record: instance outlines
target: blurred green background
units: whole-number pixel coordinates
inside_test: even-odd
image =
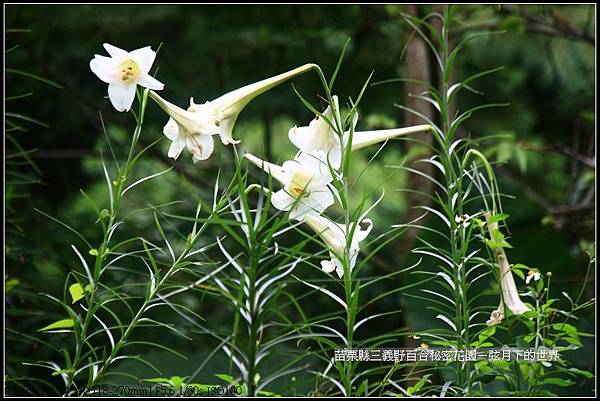
[[[106,97],[106,86],[89,71],[89,60],[96,54],[105,54],[104,41],[130,51],[148,45],[160,50],[153,68],[158,67],[157,78],[166,84],[162,96],[183,107],[192,95],[197,103],[213,99],[230,90],[310,62],[318,63],[326,74],[331,74],[347,38],[352,38],[335,89],[342,99],[356,96],[372,70],[374,82],[395,78],[410,78],[413,71],[425,73],[434,85],[438,80],[431,54],[411,53],[410,42],[418,40],[400,13],[424,16],[437,6],[371,5],[241,6],[5,5],[6,158],[6,327],[29,334],[63,314],[40,297],[40,292],[61,296],[67,272],[79,263],[69,246],[77,241],[73,234],[34,211],[34,207],[60,219],[83,233],[94,244],[101,234],[81,195],[80,188],[102,203],[106,196],[99,151],[108,154],[101,124],[102,119],[118,153],[125,154],[133,127],[131,117],[115,112]],[[497,139],[483,142],[480,150],[496,162],[501,191],[509,195],[504,202],[511,233],[509,259],[553,274],[552,293],[577,293],[583,284],[587,260],[581,244],[594,241],[595,203],[595,9],[594,5],[526,6],[460,5],[452,34],[453,41],[482,30],[498,30],[504,33],[471,41],[459,56],[455,80],[501,65],[504,69],[473,84],[483,94],[462,93],[456,105],[460,111],[477,104],[510,102],[509,106],[479,112],[465,124],[459,135],[475,137],[498,135]],[[209,199],[216,170],[231,168],[230,152],[218,142],[212,159],[193,165],[186,151],[175,163],[166,157],[169,141],[162,141],[145,159],[136,172],[141,177],[175,165],[176,169],[150,184],[141,185],[124,203],[125,213],[142,205],[184,200],[173,209],[180,214],[194,215],[194,196]],[[248,151],[278,163],[293,157],[294,149],[287,139],[289,127],[308,124],[313,117],[286,83],[253,101],[240,115],[234,133]],[[372,214],[376,232],[407,221],[422,199],[408,198],[397,189],[417,185],[405,172],[388,167],[423,157],[422,150],[406,141],[393,141],[368,168],[360,184],[376,198],[384,188],[387,197]],[[421,123],[407,117],[394,103],[425,107],[406,95],[409,89],[399,82],[368,87],[360,108],[359,130],[386,128]],[[155,351],[149,357],[165,368],[164,375],[189,376],[216,344],[200,335],[192,340],[162,338],[190,358],[185,362]],[[13,336],[6,343],[6,373],[13,376],[45,376],[47,372],[20,363],[47,358],[49,350]],[[387,300],[389,307],[404,309],[402,315],[373,327],[378,331],[405,326],[416,330],[439,325],[423,305],[402,296]],[[364,273],[370,276],[402,269],[417,259],[409,252],[416,240],[401,237],[382,250]],[[230,327],[230,319],[213,300],[187,299],[187,304],[216,326]],[[147,144],[161,137],[166,116],[155,104],[150,104],[141,142]],[[316,106],[323,94],[315,74],[294,79],[294,87]],[[141,215],[122,229],[126,235],[157,238],[151,216]],[[576,366],[594,370],[594,339],[586,339],[584,350],[576,352]],[[578,320],[578,329],[593,333],[596,322],[592,310]],[[355,176],[377,148],[363,151],[353,159]],[[372,291],[377,292],[411,281],[411,276],[402,275]],[[222,358],[207,364],[206,376],[224,371]],[[145,378],[154,374],[133,363],[130,369]],[[594,297],[593,274],[583,297]],[[591,382],[576,389],[578,395],[590,394]],[[52,85],[23,74],[24,72],[53,81]],[[385,304],[372,313],[385,312]],[[498,302],[491,291],[490,304]],[[439,224],[432,217],[426,224]],[[184,186],[182,176],[193,186]],[[323,307],[316,302],[313,311]]]

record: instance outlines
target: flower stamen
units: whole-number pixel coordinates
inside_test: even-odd
[[[133,60],[130,59],[123,62],[120,66],[121,80],[124,82],[130,81],[137,82],[139,75],[140,69],[137,63]]]
[[[310,195],[310,191],[307,191],[307,188],[312,178],[312,174],[309,174],[305,169],[298,169],[293,175],[291,181],[289,185],[289,190],[290,194],[296,198],[305,197]]]

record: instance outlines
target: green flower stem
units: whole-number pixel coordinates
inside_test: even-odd
[[[198,231],[186,245],[183,251],[160,280],[152,291],[149,292],[142,305],[132,320],[119,340],[115,345],[111,353],[102,363],[95,378],[92,381],[90,387],[102,381],[107,369],[117,356],[119,352],[126,343],[129,336],[133,331],[150,304],[156,300],[155,296],[168,280],[177,270],[181,262],[185,259],[204,230],[211,222],[210,216],[203,224]]]
[[[460,224],[456,224],[455,216],[463,216],[463,202],[462,175],[463,163],[454,163],[448,151],[452,144],[450,106],[450,100],[448,96],[450,72],[451,67],[449,57],[449,31],[452,20],[450,6],[444,4],[442,24],[442,40],[440,46],[441,72],[441,94],[440,115],[443,137],[435,136],[438,142],[441,138],[439,157],[445,171],[447,194],[445,201],[446,216],[450,222],[450,251],[453,264],[454,301],[456,306],[454,319],[456,328],[455,334],[456,348],[461,349],[468,348],[470,344],[469,323],[469,308],[467,295],[468,287],[466,281],[466,268],[464,261],[469,246],[469,239],[465,237],[465,231]],[[471,386],[470,364],[457,361],[455,366],[456,382],[459,389],[464,390],[467,383],[467,395]],[[467,160],[472,152],[477,156],[478,151],[467,152],[463,160]],[[456,206],[453,202],[453,196],[457,196]]]
[[[246,282],[248,290],[247,299],[250,310],[249,311],[250,321],[248,325],[248,340],[246,349],[247,369],[247,375],[245,382],[247,389],[247,396],[252,397],[256,396],[257,386],[256,378],[258,373],[257,365],[256,361],[258,352],[259,326],[258,313],[257,290],[256,285],[259,262],[261,252],[256,230],[251,222],[253,221],[248,200],[248,188],[241,171],[241,159],[236,148],[234,151],[236,166],[236,177],[238,193],[242,211],[246,222],[245,226],[247,239],[248,263],[242,274],[240,282],[240,292],[238,298],[238,307],[243,304],[244,290],[243,288]],[[236,320],[234,323],[234,335],[237,334],[240,318],[240,314],[236,312]],[[234,348],[232,345],[232,356]]]
[[[135,164],[136,160],[133,156],[135,149],[141,133],[145,111],[147,104],[148,91],[146,89],[138,100],[140,100],[139,116],[134,113],[136,119],[136,123],[126,163],[119,170],[118,178],[113,183],[116,188],[112,191],[111,206],[108,225],[103,230],[103,238],[96,255],[93,272],[93,283],[94,289],[90,296],[87,309],[82,327],[80,332],[76,332],[76,347],[75,356],[73,360],[71,373],[69,375],[65,393],[67,395],[74,384],[75,374],[81,362],[82,351],[85,344],[89,326],[93,319],[95,311],[97,289],[100,276],[106,257],[109,252],[109,245],[116,223],[124,186],[127,181],[127,177]]]

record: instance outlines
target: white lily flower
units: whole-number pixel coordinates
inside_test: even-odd
[[[495,251],[496,260],[500,268],[500,281],[502,293],[500,306],[503,306],[501,301],[515,314],[519,315],[531,310],[520,299],[516,286],[505,251],[502,247],[498,247]],[[488,222],[487,227],[493,239],[494,232],[498,227],[498,222],[489,223],[492,214],[486,211],[485,216]]]
[[[326,162],[328,157],[331,164],[334,169],[340,168],[342,151],[339,137],[329,124],[323,119],[318,116],[310,122],[308,126],[299,127],[295,126],[289,130],[288,135],[291,142],[300,149],[301,152],[310,153],[322,152],[325,156],[324,162]],[[336,114],[335,118],[330,104],[322,114],[334,125],[336,120],[340,122],[339,111],[339,105],[337,96],[332,96],[334,107]]]
[[[339,169],[341,164],[342,150],[340,140],[334,129],[322,118],[318,116],[310,122],[308,126],[299,127],[295,126],[289,130],[288,136],[291,142],[303,152],[308,153],[322,152],[326,157],[322,160],[327,163],[327,156],[331,164],[334,169]],[[352,140],[352,149],[353,151],[396,137],[413,133],[429,131],[432,127],[428,125],[418,125],[409,127],[383,130],[363,131],[357,131],[353,133]],[[336,120],[340,122],[339,109],[339,104],[337,96],[332,97],[336,113],[335,117],[330,104],[322,114],[334,125]],[[344,143],[346,144],[349,139],[349,131],[344,132]],[[354,114],[353,126],[356,126],[358,114]]]
[[[90,68],[94,74],[104,82],[109,83],[108,92],[109,98],[112,104],[117,111],[129,111],[134,101],[137,85],[156,90],[162,90],[164,85],[148,74],[154,61],[156,54],[149,46],[128,52],[105,42],[103,45],[110,57],[102,56],[96,54],[90,62]]]
[[[270,174],[283,185],[282,189],[273,193],[271,200],[274,207],[283,211],[291,210],[289,217],[295,220],[303,220],[310,216],[317,216],[334,203],[333,195],[329,187],[332,177],[328,168],[322,161],[322,155],[306,154],[301,154],[294,160],[284,162],[282,166],[266,162],[250,154],[245,154],[247,159]]]
[[[194,163],[199,161],[208,159],[214,150],[214,142],[211,135],[219,135],[220,131],[219,127],[215,125],[213,116],[202,112],[198,110],[198,106],[193,102],[193,98],[190,99],[190,106],[185,110],[165,100],[151,90],[148,95],[156,101],[159,106],[171,117],[163,129],[165,136],[172,141],[168,154],[169,157],[177,159],[186,146],[193,156]]]
[[[522,314],[530,310],[521,300],[518,293],[514,279],[510,270],[510,266],[503,248],[498,248],[496,252],[498,264],[500,265],[501,284],[502,292],[502,297],[507,307],[515,314]]]
[[[321,261],[321,267],[327,274],[335,271],[340,278],[343,277],[344,271],[342,262],[340,258],[344,253],[347,235],[351,230],[346,225],[338,224],[321,215],[308,217],[305,221],[316,233],[318,233],[325,243],[329,250],[331,260],[325,261]],[[370,219],[362,219],[361,224],[368,224],[367,228],[361,229],[360,225],[355,228],[353,234],[349,251],[350,261],[350,271],[355,266],[359,251],[359,242],[365,239],[372,229],[374,225]]]
[[[163,99],[151,90],[150,95],[159,105],[165,111],[173,118],[180,128],[184,128],[190,133],[208,135],[214,135],[214,131],[220,135],[222,143],[226,145],[240,143],[232,137],[233,127],[240,112],[253,98],[289,79],[318,67],[314,64],[306,64],[300,67],[264,80],[248,85],[223,95],[217,99],[201,104],[194,104],[192,98],[189,110],[192,114],[187,114],[182,110]]]
[[[526,279],[525,280],[526,284],[529,284],[532,279],[534,279],[534,281],[539,281],[541,275],[540,273],[533,270],[530,270],[527,275]]]

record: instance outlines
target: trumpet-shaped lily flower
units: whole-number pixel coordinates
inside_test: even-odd
[[[294,127],[289,130],[288,135],[291,142],[300,149],[301,152],[310,153],[322,152],[329,161],[334,169],[338,169],[341,163],[342,150],[339,138],[335,131],[325,119],[318,116],[310,122],[308,126],[298,127]],[[339,112],[339,105],[337,96],[332,96],[334,109],[336,113],[335,117],[330,104],[323,113],[331,124],[335,124],[335,120],[340,121]]]
[[[304,153],[311,153],[322,152],[328,159],[334,169],[339,169],[342,157],[342,146],[339,137],[334,130],[326,120],[318,116],[306,126],[291,128],[288,134],[290,141]],[[352,139],[352,151],[356,150],[396,137],[409,134],[428,131],[432,128],[428,125],[418,125],[409,127],[383,130],[363,131],[359,131],[353,132]],[[331,124],[335,124],[335,120],[340,121],[339,110],[339,104],[337,96],[332,96],[335,115],[330,104],[323,113]],[[348,143],[350,134],[348,130],[344,134],[344,144]],[[355,126],[357,121],[357,113],[353,121],[353,126]],[[327,162],[326,158],[322,161]]]
[[[336,223],[323,216],[311,216],[304,221],[322,238],[329,250],[331,260],[321,261],[322,270],[328,273],[335,271],[340,278],[343,277],[344,272],[343,265],[341,258],[344,253],[347,241],[347,235],[353,230],[345,225]],[[363,219],[360,224],[367,224],[367,228],[363,229],[358,225],[354,230],[349,251],[349,255],[350,271],[355,266],[359,251],[359,242],[365,239],[372,229],[374,223],[369,219]]]
[[[503,248],[500,246],[495,249],[496,260],[500,269],[500,281],[502,294],[499,308],[493,312],[491,318],[487,321],[492,324],[496,324],[500,322],[504,316],[503,311],[504,304],[515,314],[523,314],[531,309],[523,303],[519,296],[506,254]],[[498,228],[498,223],[494,222],[490,223],[491,213],[487,212],[485,215],[489,232],[493,239],[494,233]]]
[[[156,90],[162,90],[164,85],[148,74],[154,61],[156,54],[149,46],[128,52],[105,42],[104,47],[111,57],[96,55],[90,62],[90,67],[93,73],[104,82],[108,83],[108,94],[111,102],[115,109],[121,112],[130,110],[134,100],[137,85]]]
[[[317,216],[334,203],[333,195],[329,187],[332,177],[328,168],[322,161],[322,155],[308,154],[301,154],[294,160],[284,162],[282,166],[266,162],[249,153],[244,156],[254,164],[261,168],[282,184],[283,188],[273,193],[271,200],[274,207],[283,211],[290,211],[289,219],[303,220],[310,216]]]
[[[264,80],[248,85],[223,95],[217,99],[201,104],[196,104],[192,102],[189,111],[194,114],[186,114],[180,109],[163,99],[155,93],[150,92],[150,96],[156,101],[163,110],[173,118],[180,128],[185,128],[188,132],[197,133],[201,132],[205,135],[213,135],[217,129],[223,144],[240,143],[232,138],[232,133],[234,125],[240,112],[252,99],[289,79],[318,67],[314,64],[306,64],[300,67]]]
[[[165,100],[151,90],[148,95],[156,101],[159,106],[171,117],[163,129],[165,136],[172,141],[168,154],[169,157],[177,159],[186,146],[193,156],[194,163],[209,158],[213,151],[214,145],[212,135],[218,135],[220,131],[219,127],[214,124],[213,116],[198,111],[198,105],[193,102],[193,98],[190,99],[190,106],[185,110]]]

